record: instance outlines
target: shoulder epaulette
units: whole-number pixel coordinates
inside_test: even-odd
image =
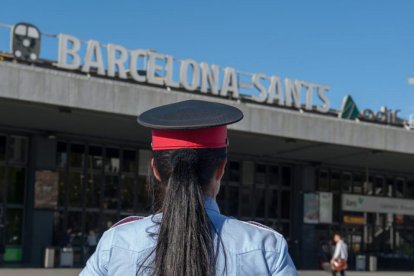
[[[122,219],[116,223],[111,226],[111,229],[124,224],[140,220],[144,218],[143,216],[128,216],[130,217],[125,217],[127,218]]]
[[[246,221],[246,223],[250,224],[262,229],[274,232],[274,233],[278,233],[277,231],[272,228],[269,227],[260,223],[253,221]]]

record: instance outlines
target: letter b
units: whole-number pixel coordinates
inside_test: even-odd
[[[80,58],[77,52],[78,52],[81,46],[79,39],[75,37],[68,35],[63,34],[59,34],[58,37],[59,42],[58,53],[58,61],[57,66],[61,68],[68,69],[78,69],[80,66]],[[71,43],[73,48],[69,48],[69,43]],[[69,58],[71,58],[71,60],[69,63]]]

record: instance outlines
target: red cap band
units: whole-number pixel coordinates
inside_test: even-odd
[[[227,126],[219,126],[221,127],[206,128],[202,129],[188,130],[160,130],[152,129],[152,150],[169,150],[183,148],[220,148],[227,147]]]

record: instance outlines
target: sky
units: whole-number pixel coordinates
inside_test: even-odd
[[[84,40],[95,39],[104,44],[111,43],[122,45],[130,49],[150,49],[182,59],[190,58],[200,62],[232,67],[239,71],[279,76],[283,78],[297,79],[330,86],[330,90],[327,94],[333,108],[340,109],[344,96],[351,94],[360,109],[369,108],[377,112],[382,105],[392,109],[400,109],[402,118],[414,113],[414,85],[408,84],[408,78],[414,74],[414,1],[408,0],[351,0],[343,1],[321,0],[248,1],[242,0],[217,0],[199,1],[195,0],[157,1],[122,0],[112,1],[43,0],[39,1],[20,0],[3,2],[0,23],[13,24],[27,22],[34,24],[44,33],[56,34],[61,33],[69,34]],[[44,38],[41,56],[57,60],[57,47]],[[0,49],[9,48],[9,33],[0,27]]]

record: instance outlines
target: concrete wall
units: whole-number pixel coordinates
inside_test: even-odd
[[[237,102],[223,99],[203,96],[197,93],[188,93],[176,91],[169,91],[164,88],[157,88],[145,85],[92,77],[56,70],[5,62],[1,62],[0,67],[0,97],[70,107],[135,116],[151,107],[183,100],[194,99],[206,99],[231,104],[243,110],[246,119],[230,127],[235,130],[260,134],[299,139],[318,142],[404,153],[414,154],[414,131],[389,126],[344,120],[322,115],[305,113],[273,107],[254,104]]]

